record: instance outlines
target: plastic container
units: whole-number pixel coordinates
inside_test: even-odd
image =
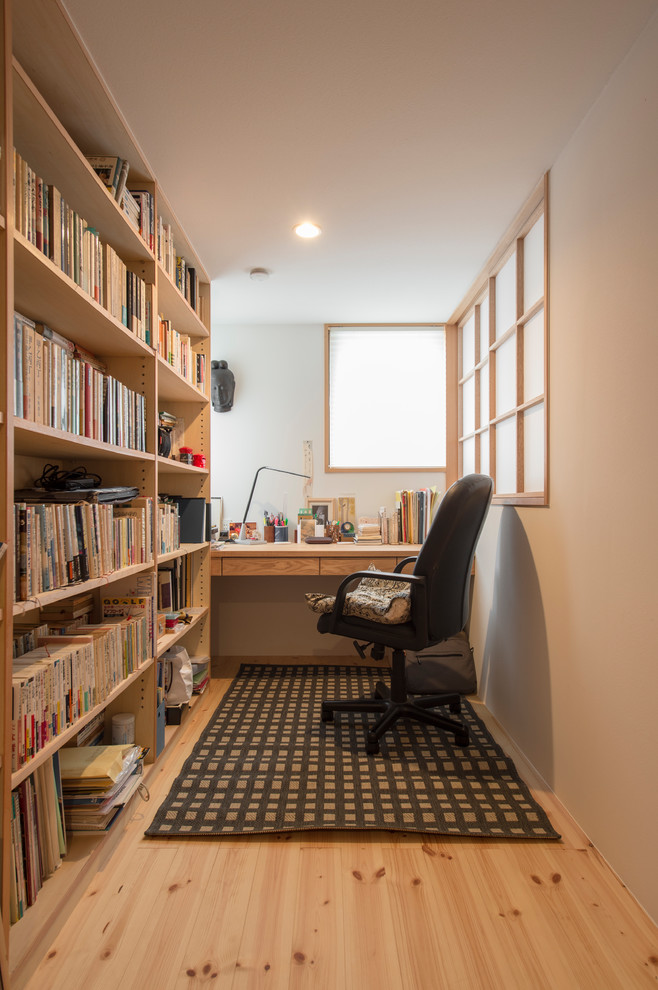
[[[112,716],[112,744],[116,745],[127,744],[134,744],[135,740],[135,716],[131,713],[118,713]]]

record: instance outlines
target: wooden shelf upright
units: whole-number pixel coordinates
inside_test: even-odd
[[[0,0],[0,334],[0,463],[5,477],[0,489],[0,541],[8,548],[0,560],[0,629],[3,664],[0,683],[1,883],[2,937],[0,947],[3,987],[24,987],[45,948],[71,911],[89,873],[111,854],[121,828],[121,817],[101,836],[72,837],[62,864],[43,884],[34,901],[11,926],[11,873],[15,868],[12,838],[11,793],[64,746],[75,745],[79,729],[102,712],[108,743],[113,713],[128,712],[135,714],[136,743],[149,749],[148,763],[157,757],[161,654],[174,642],[181,642],[194,655],[210,653],[210,545],[205,539],[165,554],[160,553],[156,510],[153,529],[154,559],[117,570],[99,578],[15,600],[14,489],[31,486],[49,460],[68,470],[83,464],[101,476],[103,485],[132,485],[156,504],[163,493],[210,501],[210,289],[208,276],[134,137],[79,40],[61,0]],[[139,577],[151,574],[153,589],[157,588],[158,563],[186,560],[192,621],[173,635],[157,637],[153,654],[117,685],[107,698],[43,747],[33,759],[16,768],[12,756],[12,663],[13,621],[41,620],[41,609],[84,591],[94,597],[94,620],[100,619],[102,597],[128,595]],[[145,450],[122,443],[107,443],[16,414],[14,313],[46,326],[101,360],[108,374],[134,393],[145,406]],[[150,305],[150,332],[137,333],[109,311],[106,298],[94,298],[31,240],[15,215],[14,148],[44,184],[55,186],[63,198],[116,254],[128,272],[142,280],[140,290]],[[153,204],[153,237],[137,230],[91,168],[85,156],[101,153],[129,161],[128,188],[150,193]],[[158,414],[163,409],[181,420],[181,442],[205,457],[205,466],[190,466],[158,455]],[[178,286],[175,272],[158,256],[159,219],[187,268],[194,271],[195,293]],[[158,354],[159,317],[184,336],[191,365],[176,367],[176,356]]]

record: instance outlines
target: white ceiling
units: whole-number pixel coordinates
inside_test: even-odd
[[[213,324],[432,321],[447,320],[529,193],[553,162],[658,4],[655,0],[416,0],[187,0],[65,0],[65,5],[213,281]],[[293,223],[312,218],[324,228],[322,238],[304,242],[292,234]],[[267,282],[253,282],[247,272],[261,266],[272,272]]]

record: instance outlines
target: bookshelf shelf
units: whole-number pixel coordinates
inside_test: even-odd
[[[103,703],[96,706],[77,720],[52,740],[31,760],[18,770],[12,773],[11,786],[13,790],[24,780],[40,765],[50,759],[55,752],[76,735],[97,715],[108,708],[111,703],[120,696],[153,665],[155,659],[151,658],[118,684]]]
[[[157,547],[159,492],[210,501],[210,396],[202,393],[157,355],[157,351],[112,315],[20,232],[29,229],[29,196],[19,196],[19,211],[13,209],[13,147],[38,178],[59,191],[63,201],[117,253],[101,251],[103,266],[110,260],[122,292],[135,292],[135,274],[150,309],[152,341],[157,341],[159,313],[180,333],[191,337],[193,353],[203,357],[209,382],[210,356],[210,286],[207,274],[122,115],[77,36],[61,0],[0,0],[0,23],[14,45],[0,44],[0,108],[2,156],[0,199],[0,291],[0,348],[8,386],[0,391],[0,455],[6,483],[1,487],[0,539],[14,549],[0,563],[0,621],[3,656],[12,657],[14,621],[24,641],[56,611],[62,622],[88,608],[92,625],[102,621],[103,599],[141,599],[137,607],[148,608],[158,585],[158,564],[186,575],[185,598],[191,621],[142,651],[156,653],[114,688],[110,695],[43,748],[30,762],[12,774],[11,745],[14,685],[11,660],[0,683],[1,881],[2,933],[0,959],[4,967],[8,956],[11,985],[25,986],[39,957],[75,904],[92,872],[109,859],[137,798],[133,797],[107,833],[73,838],[59,869],[44,881],[34,904],[10,927],[19,912],[12,894],[11,869],[22,870],[23,854],[15,855],[11,792],[18,787],[24,793],[35,769],[47,767],[62,746],[75,745],[77,733],[103,712],[107,743],[113,713],[134,713],[136,743],[150,749],[148,763],[157,753],[158,655],[181,640],[199,656],[210,653],[210,544],[185,544],[172,553],[83,582],[14,602],[15,547],[14,490],[31,485],[49,461],[66,470],[85,464],[102,477],[102,485],[130,485],[153,503],[153,543]],[[13,312],[48,327],[96,357],[125,391],[116,393],[145,412],[147,453],[104,443],[15,416],[12,375],[22,374],[23,386],[42,377],[46,395],[52,383],[38,367],[40,349],[33,330],[16,364]],[[153,194],[155,230],[159,215],[170,226],[175,250],[196,273],[199,305],[195,311],[88,163],[85,154],[104,154],[129,161],[128,187]],[[180,420],[185,443],[206,457],[207,468],[199,468],[156,455],[158,412],[164,408]],[[113,521],[116,538],[125,540],[131,525],[138,541],[141,515],[131,524],[118,510]],[[78,410],[79,395],[73,395],[70,412]],[[92,234],[83,240],[98,250]],[[40,540],[37,524],[30,538]],[[72,539],[82,539],[82,525]],[[100,406],[105,393],[95,392]]]
[[[152,361],[153,349],[130,331],[77,285],[39,250],[16,231],[14,235],[14,262],[15,266],[14,307],[26,316],[46,323],[56,330],[92,352],[102,344],[103,354],[109,356],[140,356]]]
[[[129,578],[153,568],[153,562],[145,562],[118,570],[102,577],[85,582],[81,582],[35,596],[30,599],[13,603],[13,615],[18,616],[38,608],[42,608],[69,597],[102,588],[125,578]]]
[[[165,313],[179,332],[188,334],[192,337],[205,338],[209,336],[209,332],[200,317],[190,305],[160,263],[158,263],[158,297],[161,311]]]
[[[136,461],[153,463],[155,458],[154,454],[96,441],[27,420],[16,419],[14,425],[14,440],[16,453],[44,457],[83,457],[87,460],[116,460]]]
[[[157,359],[158,369],[158,394],[160,400],[206,404],[208,400],[206,395],[190,383],[159,355]]]
[[[178,629],[159,638],[157,642],[156,653],[159,657],[179,641],[205,618],[209,615],[209,608],[201,608],[194,614],[190,623],[185,625]]]
[[[171,474],[178,475],[187,475],[208,476],[209,473],[207,468],[196,467],[170,458],[165,458],[158,455],[158,471],[159,475],[167,475]]]
[[[159,554],[157,560],[158,564],[160,564],[201,550],[208,547],[210,544],[206,542],[204,543],[193,543],[183,544],[176,550],[163,554]]]

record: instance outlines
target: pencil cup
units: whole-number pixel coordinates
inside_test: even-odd
[[[264,525],[264,538],[266,542],[274,542],[275,538],[275,526]]]
[[[274,542],[288,542],[288,526],[274,526]]]

